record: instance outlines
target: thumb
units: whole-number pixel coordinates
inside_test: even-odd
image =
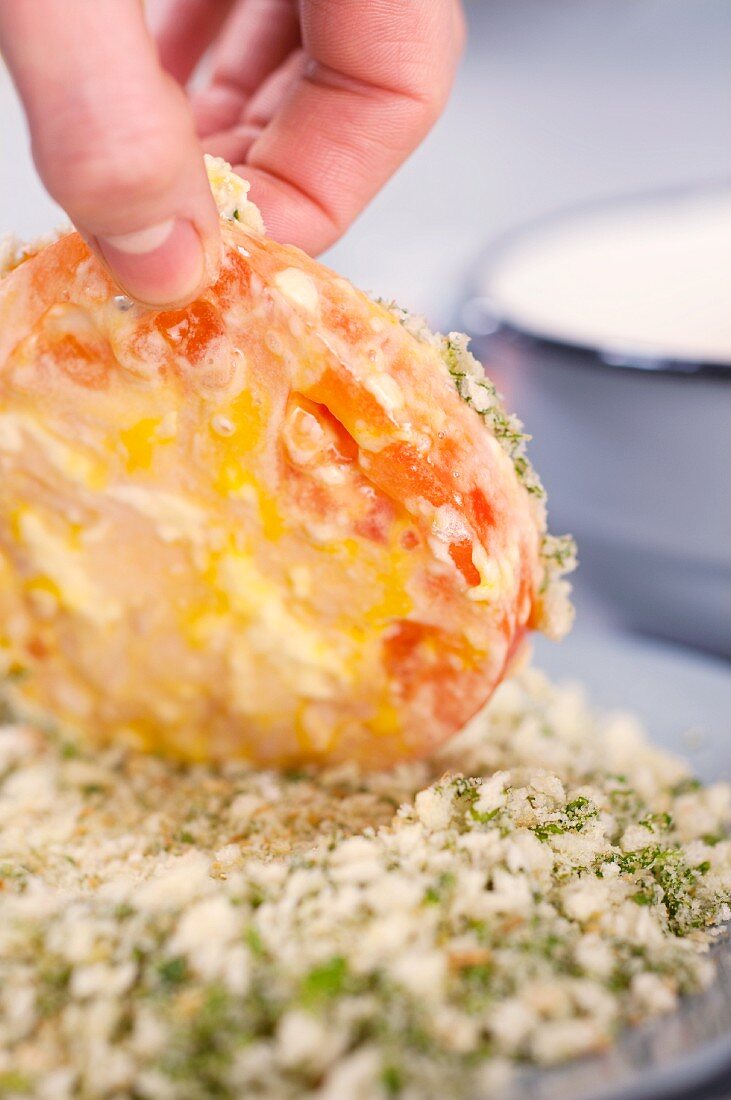
[[[11,4],[0,3],[0,43],[22,99],[29,122],[35,161],[46,187],[108,267],[116,281],[130,296],[152,306],[169,306],[189,301],[215,274],[219,249],[218,219],[191,116],[182,90],[161,70],[138,0],[16,0]]]

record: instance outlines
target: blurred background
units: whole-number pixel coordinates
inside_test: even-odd
[[[580,623],[621,626],[731,656],[731,312],[725,330],[722,306],[701,324],[707,301],[731,303],[731,51],[730,0],[475,0],[467,4],[470,42],[449,108],[423,146],[325,259],[364,288],[426,315],[433,327],[469,329],[480,353],[535,437],[532,453],[550,491],[553,528],[574,530],[583,554],[577,585]],[[34,236],[62,219],[35,179],[24,127],[7,75],[0,74],[0,228]],[[520,282],[508,308],[501,298],[501,275],[519,250],[545,238],[544,218],[557,227],[558,253]],[[631,295],[627,316],[648,293],[656,326],[643,346],[642,333],[623,331],[622,294]],[[574,221],[554,223],[554,214],[575,209],[588,244],[571,266],[561,260],[560,243],[577,230]],[[640,195],[592,251],[592,214]],[[655,256],[651,240],[637,264],[630,247],[656,217],[665,249]],[[588,308],[610,297],[616,308],[611,317],[597,316],[594,333],[580,329]],[[664,307],[672,334],[662,347]],[[715,325],[711,354],[701,336]],[[606,235],[620,248],[607,260]],[[535,302],[551,304],[536,321]],[[555,270],[568,272],[558,286]],[[552,311],[563,315],[552,327]]]

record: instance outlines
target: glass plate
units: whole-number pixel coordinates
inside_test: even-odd
[[[654,741],[691,759],[698,775],[705,780],[731,779],[731,665],[686,649],[614,633],[596,633],[577,630],[558,647],[541,639],[535,645],[535,662],[557,680],[575,680],[584,684],[593,703],[603,709],[631,710],[641,717]],[[499,1100],[662,1100],[680,1095],[705,1083],[731,1064],[731,941],[725,938],[712,950],[719,968],[718,979],[705,994],[685,999],[677,1012],[623,1033],[614,1047],[604,1056],[576,1060],[552,1070],[522,1074]]]

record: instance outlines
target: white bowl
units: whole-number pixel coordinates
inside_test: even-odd
[[[650,197],[572,212],[518,233],[490,251],[478,269],[460,322],[473,335],[474,346],[535,438],[530,451],[548,489],[553,527],[571,529],[578,539],[583,577],[629,627],[681,640],[731,657],[731,190],[715,188],[707,191]]]

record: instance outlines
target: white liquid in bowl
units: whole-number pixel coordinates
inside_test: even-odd
[[[554,221],[521,237],[504,253],[490,273],[487,293],[500,318],[534,334],[585,346],[684,360],[731,364],[731,189],[720,188],[676,197],[614,205]]]

